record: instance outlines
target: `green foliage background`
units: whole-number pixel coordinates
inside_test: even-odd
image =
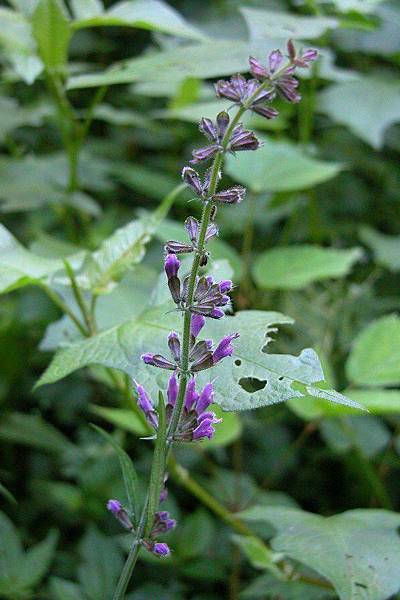
[[[144,495],[151,462],[151,442],[140,439],[149,433],[137,409],[130,378],[138,378],[156,395],[166,376],[143,367],[138,358],[143,351],[165,350],[165,334],[181,325],[171,306],[161,273],[163,244],[170,238],[182,239],[182,220],[201,211],[180,182],[180,171],[201,139],[196,125],[201,116],[211,117],[230,104],[214,99],[213,81],[246,70],[249,53],[262,60],[291,36],[297,46],[317,46],[321,58],[301,80],[302,101],[299,105],[277,104],[281,115],[270,123],[254,116],[244,118],[264,142],[260,151],[228,158],[224,183],[243,183],[249,191],[242,205],[219,210],[220,237],[210,245],[213,274],[234,279],[234,316],[207,326],[212,338],[240,330],[236,356],[215,368],[216,410],[225,419],[213,441],[177,447],[170,465],[168,509],[180,524],[168,538],[173,557],[161,562],[143,552],[129,591],[129,600],[299,599],[386,600],[400,597],[400,483],[400,168],[400,5],[396,0],[196,1],[12,0],[0,3],[1,88],[0,95],[0,365],[0,599],[111,600],[130,540],[104,510],[109,497],[126,498],[119,458],[127,476],[126,449],[138,473],[140,494]],[[99,435],[90,422],[108,431],[112,439]]]

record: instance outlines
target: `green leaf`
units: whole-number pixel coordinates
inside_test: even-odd
[[[92,427],[109,443],[110,443],[115,450],[117,452],[124,481],[125,488],[134,523],[136,523],[139,515],[139,500],[138,495],[139,491],[139,487],[136,471],[130,458],[128,455],[110,435],[102,429],[93,424]]]
[[[185,47],[185,52],[179,47],[128,60],[116,65],[101,73],[73,76],[68,83],[68,88],[73,89],[142,81],[147,83],[151,81],[166,82],[180,82],[188,77],[196,79],[210,78],[248,71],[248,55],[257,55],[264,56],[279,45],[283,46],[284,42],[275,38],[252,43],[234,40],[215,41],[192,45]]]
[[[87,531],[83,539],[80,544],[80,552],[82,556],[79,567],[78,572],[82,590],[82,594],[86,600],[110,600],[113,596],[115,590],[116,582],[123,568],[122,552],[119,544],[114,540],[104,535],[96,528],[92,526]]]
[[[340,164],[321,161],[306,155],[303,148],[287,141],[274,141],[264,136],[259,136],[264,145],[255,153],[242,153],[236,157],[229,157],[227,161],[227,171],[234,179],[247,186],[255,193],[259,194],[266,191],[273,192],[304,190],[335,177],[342,167]]]
[[[61,3],[61,0],[39,0],[38,4],[32,17],[32,31],[38,46],[39,54],[44,63],[47,70],[51,72],[61,72],[65,66],[67,59],[68,48],[71,35],[71,31],[69,21],[66,15],[65,9]]]
[[[202,508],[196,510],[187,516],[177,530],[177,538],[176,549],[180,558],[186,561],[193,558],[206,555],[215,538],[215,529],[213,520],[207,512]]]
[[[25,557],[20,566],[20,578],[22,585],[31,588],[35,586],[40,582],[47,572],[54,557],[58,540],[58,536],[57,532],[52,530],[43,541],[26,551]]]
[[[400,390],[378,389],[355,389],[351,388],[344,391],[347,396],[363,405],[371,414],[381,415],[400,414]]]
[[[224,446],[228,446],[229,445],[240,437],[242,432],[242,424],[239,416],[234,413],[223,412],[218,405],[213,404],[209,409],[215,413],[217,417],[222,419],[222,422],[217,425],[215,429],[215,435],[209,440],[204,440],[202,443],[202,447],[209,448]]]
[[[205,334],[216,341],[235,331],[240,333],[239,339],[235,341],[235,352],[233,357],[220,362],[214,369],[216,401],[223,409],[233,411],[249,409],[285,401],[292,398],[313,394],[319,397],[326,396],[331,401],[360,408],[358,404],[337,393],[319,389],[313,386],[324,379],[322,368],[315,352],[310,349],[303,350],[298,356],[270,354],[263,350],[271,340],[270,334],[276,330],[276,325],[292,323],[292,319],[279,313],[259,311],[241,311],[233,317],[207,323]],[[63,349],[58,352],[47,370],[42,376],[38,385],[54,382],[75,370],[91,364],[99,364],[119,369],[135,377],[146,386],[154,398],[160,389],[165,389],[167,376],[161,370],[148,368],[140,359],[140,355],[147,351],[162,353],[167,352],[166,337],[171,330],[180,328],[181,318],[170,310],[171,303],[159,307],[147,309],[130,321]],[[208,374],[199,374],[199,382],[208,382]],[[301,384],[305,389],[295,389],[295,384]]]
[[[232,539],[239,547],[243,552],[253,567],[257,569],[267,570],[275,574],[278,578],[282,575],[275,563],[282,558],[282,555],[277,554],[270,550],[259,538],[251,536],[233,535]]]
[[[267,597],[272,598],[278,598],[284,600],[333,600],[337,595],[327,590],[319,588],[318,586],[301,581],[292,580],[288,581],[278,581],[275,576],[269,574],[265,574],[253,581],[241,594],[241,600],[266,600]]]
[[[398,591],[400,584],[400,573],[398,567],[400,559],[400,547],[397,529],[400,524],[400,515],[389,511],[360,509],[347,512],[327,518],[300,510],[287,508],[257,506],[246,511],[240,515],[246,520],[271,523],[277,532],[271,543],[273,549],[313,569],[332,583],[341,600],[386,600]]]
[[[257,285],[263,289],[301,289],[314,282],[332,278],[344,277],[349,273],[354,263],[361,259],[362,253],[359,248],[355,248],[346,250],[340,249],[325,248],[314,245],[295,245],[286,247],[282,246],[268,250],[259,255],[254,264],[254,275]]]
[[[69,581],[61,579],[57,577],[52,577],[50,580],[50,586],[51,597],[55,600],[85,600],[82,594],[78,585]]]
[[[385,316],[370,323],[354,340],[351,352],[346,364],[346,371],[348,379],[355,384],[375,387],[400,384],[400,317],[394,314]]]
[[[13,412],[2,417],[0,421],[0,439],[8,442],[21,444],[34,447],[47,452],[62,454],[71,450],[75,451],[76,447],[62,434],[54,427],[37,415]]]
[[[88,27],[121,26],[140,28],[152,31],[158,31],[186,38],[203,41],[207,37],[186,21],[179,13],[166,3],[160,0],[125,0],[115,4],[107,11],[101,13],[100,7],[94,7],[84,8],[87,14],[89,9],[93,14],[79,15],[79,20],[74,22],[73,27],[77,29]],[[80,13],[84,12],[80,9]]]
[[[386,448],[391,438],[390,431],[380,419],[368,415],[363,416],[347,416],[340,419],[323,419],[320,425],[320,430],[323,438],[327,444],[338,453],[347,452],[354,448],[358,449],[365,457],[372,458]]]
[[[387,128],[394,123],[400,121],[400,84],[397,79],[384,79],[371,76],[364,77],[358,81],[336,83],[320,93],[318,109],[329,115],[331,119],[350,128],[353,133],[376,149],[382,148],[384,141],[384,135]]]
[[[107,293],[115,287],[115,283],[120,281],[124,274],[135,265],[141,261],[145,252],[145,248],[153,233],[165,216],[176,197],[184,189],[181,184],[175,188],[163,201],[154,213],[133,221],[117,230],[107,239],[103,241],[99,249],[91,254],[84,269],[83,276],[88,278],[92,292],[96,295]]]
[[[251,7],[241,7],[240,11],[243,15],[245,19],[252,38],[268,39],[272,37],[284,39],[310,39],[317,38],[324,34],[327,29],[335,29],[339,23],[337,19],[325,17],[309,17],[294,15],[287,12],[283,12],[264,10]]]
[[[355,11],[359,13],[370,13],[375,11],[379,4],[383,2],[383,0],[332,0],[333,3],[339,11],[344,12],[351,11]]]
[[[102,0],[70,0],[71,6],[75,19],[80,20],[88,19],[99,16],[104,12],[104,8]]]
[[[367,226],[360,227],[360,238],[366,245],[370,247],[373,252],[376,263],[394,272],[400,271],[400,236],[387,235],[377,231]]]
[[[150,434],[151,432],[150,428],[146,426],[137,414],[131,410],[116,408],[108,408],[94,405],[90,408],[93,413],[119,428],[139,436],[145,436]]]
[[[15,583],[19,581],[19,570],[24,558],[23,548],[17,531],[10,519],[4,513],[0,512],[0,554],[1,558],[0,565],[0,594],[12,590]]]
[[[30,24],[21,14],[6,8],[0,8],[0,45],[5,52],[5,56],[11,63],[14,70],[23,81],[28,84],[32,84],[38,76],[43,71],[43,65],[36,52],[36,45],[32,36]]]

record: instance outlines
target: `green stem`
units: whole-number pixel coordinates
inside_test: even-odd
[[[137,538],[132,545],[116,588],[113,598],[113,600],[123,600],[131,577],[136,564],[140,549],[140,544]]]
[[[70,280],[74,296],[77,303],[80,309],[88,331],[90,337],[96,333],[96,327],[93,315],[87,305],[78,284],[73,270],[71,266],[66,259],[64,261],[65,269]]]

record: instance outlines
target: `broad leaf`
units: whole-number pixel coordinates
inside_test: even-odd
[[[54,600],[85,600],[83,594],[82,594],[78,585],[72,582],[58,578],[59,577],[52,577],[50,581],[50,591]]]
[[[282,12],[265,10],[249,7],[241,7],[241,11],[245,19],[251,35],[254,38],[260,38],[264,40],[273,37],[277,38],[306,39],[318,38],[328,29],[333,29],[337,27],[338,23],[337,19],[325,17],[309,17],[294,15],[286,12]]]
[[[62,260],[57,259],[51,259],[39,256],[25,249],[12,235],[4,226],[0,224],[0,292],[6,292],[16,288],[43,280],[48,276],[63,268]]]
[[[54,530],[49,532],[46,539],[29,549],[26,553],[20,569],[20,579],[22,584],[28,588],[33,587],[38,584],[47,572],[53,559],[55,552],[58,539],[58,535]]]
[[[353,133],[375,148],[380,149],[384,143],[384,135],[387,128],[392,124],[400,121],[400,84],[397,79],[381,79],[370,76],[354,82],[345,82],[334,84],[320,94],[318,107],[320,111],[327,113],[331,119],[350,128]]]
[[[140,436],[150,435],[152,432],[148,426],[143,421],[138,414],[131,410],[119,408],[113,408],[97,406],[93,405],[90,410],[99,417],[121,429]]]
[[[35,42],[32,36],[30,24],[22,15],[14,11],[4,8],[0,8],[0,46],[4,49],[6,58],[11,62],[13,68],[20,78],[28,84],[32,84],[43,69],[43,64],[37,55]]]
[[[265,574],[255,579],[249,586],[245,588],[241,595],[241,600],[265,600],[268,594],[272,598],[278,598],[284,600],[332,600],[338,597],[334,593],[319,587],[314,584],[310,584],[305,582],[296,580],[280,581],[274,576],[269,574]]]
[[[349,416],[338,419],[323,419],[320,425],[320,430],[323,438],[328,445],[338,453],[347,452],[354,448],[358,449],[362,454],[369,458],[373,458],[377,454],[385,449],[390,441],[391,437],[390,431],[382,421],[382,420],[370,415],[363,416]]]
[[[380,265],[394,272],[400,271],[400,236],[387,235],[377,231],[367,226],[363,226],[360,230],[360,238],[366,245],[370,247],[374,255],[374,260]]]
[[[363,405],[370,413],[378,415],[400,414],[400,390],[388,389],[355,389],[351,388],[344,391],[347,396]]]
[[[103,13],[104,9],[102,0],[70,0],[71,6],[75,19],[80,20],[88,19],[99,16]]]
[[[260,193],[265,191],[276,192],[299,190],[307,189],[332,178],[341,170],[342,166],[337,163],[331,163],[315,159],[305,154],[304,149],[290,142],[274,141],[259,135],[264,145],[255,153],[242,153],[236,157],[230,157],[227,161],[227,171],[234,179],[247,186],[255,193]]]
[[[262,350],[271,340],[270,335],[275,329],[275,325],[291,323],[291,319],[279,313],[258,311],[244,311],[217,322],[208,323],[205,334],[216,341],[237,330],[241,336],[235,341],[235,355],[223,361],[214,367],[216,402],[225,410],[244,410],[284,401],[296,397],[313,394],[319,397],[325,396],[334,402],[358,407],[359,405],[337,393],[317,389],[316,384],[325,378],[317,356],[312,349],[303,350],[299,356],[268,354]],[[172,329],[179,330],[181,319],[175,312],[168,312],[170,303],[161,307],[148,309],[127,323],[103,332],[89,339],[72,345],[59,351],[37,385],[52,383],[78,369],[91,364],[99,364],[120,369],[146,385],[155,400],[159,388],[164,389],[166,383],[165,372],[145,365],[140,359],[141,354],[148,351],[163,353],[167,352],[166,337]],[[208,372],[200,375],[200,382],[209,380]],[[302,385],[302,389],[292,388],[296,382]],[[258,381],[255,389],[251,386],[254,379]]]
[[[362,252],[357,248],[347,250],[326,248],[313,245],[295,245],[285,247],[281,246],[264,252],[256,259],[253,270],[255,279],[258,286],[264,289],[301,289],[314,282],[332,278],[344,277],[349,273],[354,263],[360,259]]]
[[[32,18],[32,31],[38,46],[39,54],[44,63],[47,70],[57,72],[62,70],[66,64],[68,48],[71,35],[70,25],[64,8],[61,3],[61,0],[39,0],[38,4]]]
[[[398,566],[400,559],[400,542],[397,531],[400,524],[400,515],[385,510],[353,510],[327,518],[296,509],[258,506],[250,509],[241,514],[242,518],[252,521],[267,522],[272,524],[277,533],[272,542],[273,549],[313,569],[332,583],[341,600],[386,600],[400,589],[400,573]]]
[[[400,317],[394,314],[378,319],[366,327],[355,339],[346,366],[347,377],[350,381],[357,384],[374,387],[400,384]]]
[[[122,26],[133,27],[154,31],[158,31],[196,40],[202,40],[207,39],[205,35],[185,21],[181,15],[165,2],[161,0],[124,0],[115,4],[107,11],[101,12],[101,6],[96,4],[91,0],[90,5],[83,8],[79,8],[79,15],[76,15],[79,20],[73,23],[74,30],[86,27]],[[80,0],[74,4],[82,4]],[[78,12],[75,7],[75,14]]]

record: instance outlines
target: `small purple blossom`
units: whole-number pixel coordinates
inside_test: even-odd
[[[239,204],[243,199],[245,195],[247,189],[242,186],[238,185],[223,191],[218,192],[213,195],[213,200],[219,202],[226,204]]]
[[[242,75],[238,74],[231,77],[229,81],[223,80],[219,80],[215,86],[217,96],[226,98],[231,100],[237,104],[244,106],[248,109],[253,111],[268,119],[275,118],[279,113],[273,108],[265,106],[265,103],[273,100],[276,94],[274,89],[262,89],[261,85],[257,79],[246,80]]]
[[[206,320],[204,316],[200,315],[193,315],[191,321],[191,335],[195,338],[197,338],[200,332],[204,326]]]
[[[154,543],[151,550],[153,554],[154,554],[159,557],[166,557],[170,555],[170,550],[169,546],[165,543],[155,542],[157,543]]]
[[[151,533],[151,537],[154,538],[161,534],[168,532],[176,527],[176,520],[171,518],[167,511],[160,511],[155,513],[153,527]]]
[[[226,357],[231,356],[234,350],[232,343],[233,340],[239,337],[239,333],[235,333],[228,336],[226,336],[222,339],[213,353],[213,363],[215,364],[219,362]]]
[[[114,499],[110,499],[107,503],[107,508],[114,516],[126,530],[133,531],[133,525],[129,516],[128,512],[124,509],[122,505],[119,501]]]
[[[170,370],[175,370],[176,365],[161,355],[157,354],[149,353],[149,352],[142,355],[141,354],[141,358],[144,362],[146,364],[160,368]]]
[[[178,384],[177,379],[175,373],[173,373],[168,382],[167,395],[168,405],[174,408],[178,394]]]
[[[176,277],[178,273],[180,265],[180,262],[178,258],[177,258],[175,254],[168,254],[166,257],[164,267],[168,279],[169,279],[173,277]]]
[[[144,387],[139,384],[135,381],[138,397],[138,405],[144,414],[147,421],[152,428],[157,429],[158,425],[158,419],[157,414],[149,397]]]

